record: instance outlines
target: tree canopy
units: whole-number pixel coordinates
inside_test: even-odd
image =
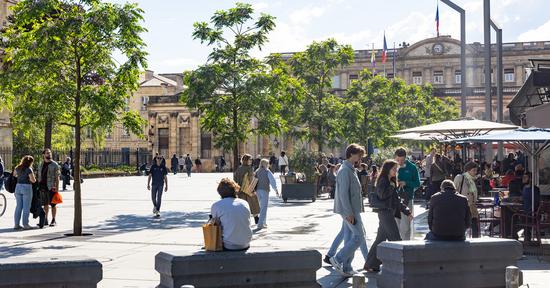
[[[64,125],[74,129],[75,153],[74,173],[75,207],[74,235],[82,235],[82,221],[80,175],[81,130],[86,127],[94,129],[104,128],[110,129],[116,121],[121,121],[133,132],[139,135],[143,133],[142,126],[144,122],[135,112],[124,112],[124,108],[132,92],[138,88],[140,69],[146,66],[145,44],[140,34],[146,30],[141,26],[143,19],[143,11],[134,4],[119,5],[95,0],[72,1],[68,0],[24,0],[15,5],[10,23],[2,33],[4,53],[3,61],[5,64],[0,76],[0,99],[7,102],[18,114],[30,121],[50,114],[59,125]],[[122,64],[113,58],[114,53],[120,53],[125,58]]]
[[[275,55],[264,59],[257,59],[250,54],[255,49],[261,49],[267,41],[267,34],[275,28],[274,17],[263,13],[255,20],[253,8],[250,4],[237,3],[235,7],[227,10],[216,11],[209,22],[198,22],[194,24],[193,38],[213,48],[207,62],[195,70],[184,73],[184,83],[187,87],[182,98],[188,107],[199,110],[202,128],[214,133],[215,146],[233,151],[233,164],[238,166],[239,143],[244,142],[253,134],[260,135],[276,134],[286,127],[286,121],[281,115],[282,105],[284,98],[293,96],[290,87],[292,81],[286,72],[283,61]]]

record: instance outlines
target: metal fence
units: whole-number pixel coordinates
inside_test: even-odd
[[[81,151],[80,164],[85,167],[112,168],[122,166],[138,166],[145,163],[151,163],[152,159],[151,152],[146,149],[139,149],[131,150],[127,148],[120,149],[86,149]],[[13,163],[14,166],[24,155],[33,155],[37,159],[41,159],[42,151],[25,151],[25,153],[18,152],[20,155],[15,155],[16,153],[10,148],[0,147],[0,155],[4,161],[7,169],[11,169]],[[60,163],[65,161],[66,157],[70,157],[74,162],[74,152],[72,149],[66,150],[54,150],[52,152],[52,159]]]

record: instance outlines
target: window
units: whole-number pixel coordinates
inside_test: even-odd
[[[350,74],[349,77],[349,81],[348,85],[352,85],[351,84],[353,80],[357,80],[358,79],[358,75],[356,74]]]
[[[482,83],[485,83],[485,71],[483,68],[482,73]],[[494,82],[493,71],[493,69],[491,69],[491,82]]]
[[[93,137],[93,133],[91,128],[87,128],[86,131],[86,137],[87,139],[91,139]]]
[[[512,68],[510,69],[504,69],[504,81],[507,82],[514,82],[515,80],[515,76],[514,69]]]
[[[422,80],[422,72],[413,72],[412,76],[413,84],[421,85],[423,81]]]
[[[461,84],[461,70],[455,70],[455,84]]]
[[[122,137],[127,138],[130,136],[130,132],[129,129],[124,127],[123,129],[122,127]]]
[[[207,158],[205,159],[211,158],[212,140],[212,135],[209,133],[205,134],[201,134],[201,158]]]
[[[111,139],[112,138],[112,134],[111,131],[107,131],[105,136],[107,140],[108,139]]]
[[[147,105],[149,100],[148,96],[142,96],[141,99],[141,104],[142,102],[141,109],[143,111],[147,110]]]
[[[128,112],[130,110],[129,107],[129,99],[127,98],[123,101],[125,101],[124,110],[126,112]]]
[[[332,88],[335,89],[340,89],[341,87],[340,79],[340,75],[336,75],[332,77]]]
[[[433,83],[436,84],[443,84],[443,71],[434,71],[433,76]]]

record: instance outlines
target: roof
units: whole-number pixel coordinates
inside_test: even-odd
[[[155,87],[160,86],[164,84],[167,84],[171,86],[177,86],[177,82],[173,80],[167,78],[156,74],[154,74],[152,78],[152,79],[142,82],[140,86],[143,87]]]
[[[550,59],[530,59],[534,68],[523,85],[508,105],[511,120],[514,124],[521,125],[523,117],[522,114],[531,107],[535,107],[550,102],[550,69],[548,69],[550,63]]]

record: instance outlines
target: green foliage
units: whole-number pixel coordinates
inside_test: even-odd
[[[79,177],[80,168],[81,132],[82,128],[88,127],[93,130],[110,128],[119,118],[132,92],[138,88],[140,69],[146,66],[145,44],[139,35],[146,30],[141,25],[143,18],[143,11],[134,4],[119,5],[95,0],[72,1],[68,0],[23,0],[14,6],[12,21],[0,35],[5,53],[3,60],[5,65],[0,75],[0,100],[9,102],[16,115],[20,115],[22,120],[39,123],[44,119],[51,119],[58,124],[74,128],[75,154],[75,210],[74,231],[75,235],[82,235],[81,193]],[[124,123],[133,128],[143,125],[144,121],[124,114]],[[115,52],[120,54],[127,59],[121,65],[111,57]]]
[[[321,153],[308,150],[302,147],[296,149],[294,148],[292,156],[289,160],[289,166],[292,172],[304,173],[306,176],[306,181],[309,183],[313,183],[316,175],[316,171],[317,161],[320,157]]]
[[[332,90],[332,78],[335,74],[336,70],[353,62],[354,57],[353,50],[350,45],[340,45],[333,39],[329,39],[321,42],[313,42],[305,51],[294,54],[289,61],[293,74],[302,86],[304,92],[302,101],[293,103],[295,115],[294,123],[305,128],[298,131],[294,131],[294,135],[309,141],[314,140],[318,145],[319,151],[322,151],[325,144],[334,145],[339,135],[342,124],[337,114],[343,110],[342,101]]]
[[[277,134],[287,126],[285,119],[281,117],[282,104],[286,97],[292,97],[292,93],[285,93],[292,83],[286,73],[284,62],[277,56],[261,60],[255,58],[250,55],[253,49],[261,49],[267,40],[267,34],[275,28],[274,17],[264,14],[257,19],[253,19],[253,10],[250,4],[237,3],[236,7],[226,10],[216,11],[209,22],[198,22],[194,24],[193,38],[214,47],[208,58],[208,62],[195,70],[184,73],[184,83],[187,87],[181,100],[189,107],[200,111],[202,129],[214,132],[215,147],[233,150],[234,163],[238,163],[238,143],[246,141],[250,135],[257,134],[263,135]],[[253,126],[253,119],[258,121]]]
[[[435,122],[458,118],[458,104],[451,98],[440,99],[432,95],[432,86],[407,85],[402,79],[391,80],[379,75],[373,76],[368,70],[364,70],[358,80],[352,82],[345,96],[345,109],[342,117],[345,121],[342,137],[349,142],[366,143],[369,138],[374,145],[380,147],[396,144],[397,140],[389,137],[399,130]]]

